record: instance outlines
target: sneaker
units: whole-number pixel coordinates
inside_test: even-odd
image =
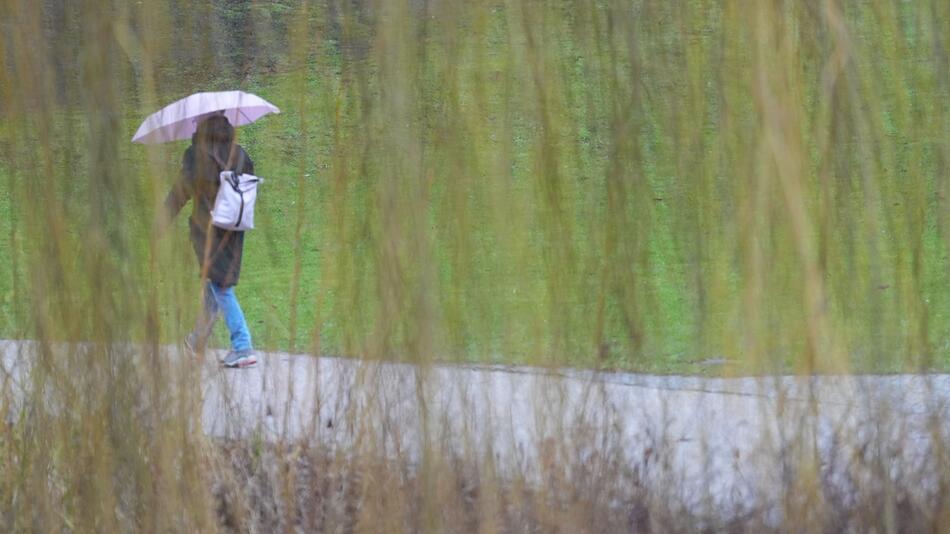
[[[243,368],[255,366],[257,362],[256,356],[252,350],[233,351],[232,349],[223,361],[222,366],[230,368]]]

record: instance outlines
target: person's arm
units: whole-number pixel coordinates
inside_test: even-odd
[[[194,160],[191,147],[185,153],[183,157],[181,170],[177,179],[165,199],[162,212],[159,216],[158,232],[161,236],[187,202],[191,199],[194,194],[194,184],[193,180],[194,170]]]
[[[243,173],[254,175],[254,164],[248,153],[241,147],[241,156],[242,158],[240,172]]]

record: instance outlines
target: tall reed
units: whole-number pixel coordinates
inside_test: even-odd
[[[941,0],[891,1],[575,0],[397,1],[217,0],[210,3],[0,0],[0,337],[30,341],[7,346],[0,400],[0,526],[3,530],[154,531],[309,529],[353,531],[796,529],[947,529],[947,410],[931,405],[929,469],[892,476],[882,438],[853,456],[867,478],[848,496],[831,492],[820,454],[801,445],[782,457],[782,498],[739,514],[704,514],[677,498],[676,480],[648,479],[630,460],[623,413],[614,425],[577,427],[533,444],[541,475],[506,471],[472,439],[458,448],[428,391],[440,385],[434,362],[473,362],[669,372],[709,372],[696,362],[717,361],[727,374],[800,374],[945,371],[950,361],[947,178],[950,155],[950,5]],[[176,354],[200,307],[200,286],[182,222],[163,236],[156,214],[178,170],[183,144],[142,148],[128,141],[145,115],[191,92],[228,88],[249,89],[275,102],[284,112],[238,130],[265,181],[239,291],[259,348],[413,364],[418,424],[394,430],[395,439],[420,440],[420,459],[392,453],[386,439],[368,438],[347,451],[324,447],[320,439],[209,438],[201,415],[208,371]],[[387,377],[368,362],[354,386],[354,396],[385,390]],[[352,425],[386,425],[386,405],[354,413]],[[796,435],[806,441],[823,407],[816,403]],[[936,472],[935,489],[919,500],[910,488]],[[674,445],[659,437],[640,460],[647,463]],[[537,397],[538,414],[557,404]]]

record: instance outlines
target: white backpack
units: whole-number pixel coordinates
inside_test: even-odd
[[[257,187],[264,180],[254,175],[228,170],[222,170],[219,174],[220,182],[213,209],[211,211],[212,225],[226,230],[241,231],[249,230],[254,228],[254,209],[257,196]],[[211,154],[222,169],[228,168],[216,155]]]

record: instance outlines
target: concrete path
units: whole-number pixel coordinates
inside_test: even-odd
[[[201,374],[204,431],[215,437],[308,440],[350,452],[365,447],[418,462],[422,450],[453,450],[492,461],[501,468],[537,477],[543,456],[556,449],[560,461],[581,463],[609,456],[636,468],[647,484],[653,478],[678,481],[676,497],[694,505],[737,509],[747,502],[777,499],[796,461],[816,452],[827,480],[847,486],[855,478],[855,454],[886,458],[894,478],[913,474],[923,492],[936,486],[938,470],[933,447],[950,444],[950,375],[919,375],[728,378],[679,377],[499,366],[434,365],[429,367],[269,352],[255,369],[219,369],[211,353],[201,366],[186,358]],[[1,342],[4,382],[25,383],[31,343]],[[165,348],[169,361],[183,362],[174,349]]]

